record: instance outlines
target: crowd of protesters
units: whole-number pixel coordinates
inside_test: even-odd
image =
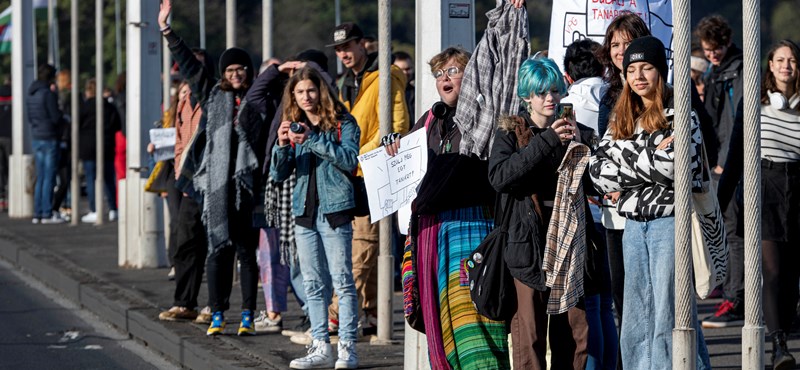
[[[586,39],[568,45],[563,62],[538,54],[514,63],[515,89],[504,98],[520,101],[509,114],[491,118],[493,143],[486,158],[463,154],[462,143],[470,137],[458,125],[459,98],[475,91],[475,79],[464,78],[469,68],[482,69],[491,40],[472,53],[450,46],[427,61],[436,86],[415,86],[412,55],[394,52],[390,75],[391,134],[379,136],[378,44],[353,23],[342,23],[334,28],[329,46],[346,69],[339,77],[328,71],[329,59],[322,50],[307,49],[283,61],[271,57],[256,71],[251,54],[238,47],[227,48],[216,61],[204,50],[190,48],[168,23],[173,3],[163,0],[157,24],[176,63],[174,93],[159,127],[176,129],[174,159],[148,165],[166,180],[158,190],[166,200],[171,213],[168,252],[175,288],[172,306],[159,314],[161,321],[191,321],[208,325],[207,336],[227,334],[226,321],[237,268],[242,300],[237,334],[280,333],[309,348],[306,356],[292,360],[291,369],[358,368],[357,341],[376,332],[378,227],[359,203],[364,181],[357,156],[381,147],[390,157],[399,154],[403,136],[424,129],[427,152],[426,174],[418,188],[401,262],[404,312],[410,326],[426,335],[431,368],[435,369],[617,369],[671,369],[675,304],[674,139],[690,142],[690,186],[700,190],[709,167],[724,221],[730,253],[726,278],[717,290],[723,301],[712,315],[698,320],[695,299],[691,301],[692,321],[696,322],[697,368],[712,368],[702,330],[744,325],[743,160],[743,52],[732,41],[728,21],[715,15],[702,18],[694,32],[696,46],[691,56],[692,110],[689,137],[674,137],[674,101],[665,46],[636,14],[623,12],[609,24],[602,44]],[[791,369],[797,364],[786,343],[797,317],[800,271],[792,265],[800,255],[794,250],[800,240],[800,77],[797,69],[800,47],[785,39],[770,49],[761,92],[761,171],[764,308],[773,369]],[[117,219],[116,182],[124,176],[125,134],[124,80],[103,101],[103,163],[96,163],[97,80],[87,80],[81,97],[71,97],[69,73],[43,64],[25,96],[36,170],[33,223],[62,223],[70,218],[70,179],[70,100],[80,99],[79,155],[90,207],[82,222],[96,222],[99,209],[108,209],[109,220]],[[506,227],[507,243],[502,251],[516,308],[511,316],[492,321],[473,304],[468,269],[473,253],[496,227]],[[6,209],[11,124],[0,124],[0,209]],[[414,118],[416,87],[437,91],[440,100]],[[304,312],[299,326],[289,329],[283,323],[290,290]],[[0,87],[0,120],[10,122],[10,87]],[[106,208],[94,204],[96,171],[103,171]],[[206,274],[208,302],[197,301]],[[520,12],[524,1],[512,0],[502,6]],[[264,303],[259,303],[259,283],[263,289]]]

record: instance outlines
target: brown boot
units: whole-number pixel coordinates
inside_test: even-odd
[[[195,320],[198,315],[196,311],[185,307],[174,306],[168,310],[160,313],[158,318],[163,321],[188,321]]]

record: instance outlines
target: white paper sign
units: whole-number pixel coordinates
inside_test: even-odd
[[[155,162],[172,159],[174,158],[174,148],[176,141],[176,128],[161,128],[159,129],[149,129],[150,141],[155,146],[155,150],[153,154]]]
[[[402,207],[411,204],[417,193],[417,188],[427,169],[427,137],[424,127],[402,138],[400,144],[400,152],[393,157],[389,156],[382,146],[358,157],[363,172],[368,196],[371,219],[373,223],[395,212]]]
[[[665,46],[670,70],[672,69],[672,0],[563,0],[553,2],[548,54],[559,66],[563,72],[563,61],[566,49],[572,42],[587,38],[592,39],[602,44],[607,27],[617,15],[624,11],[630,11],[640,16],[650,28],[652,34],[663,42]]]

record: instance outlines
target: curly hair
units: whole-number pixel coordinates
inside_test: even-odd
[[[602,99],[603,104],[613,107],[623,89],[624,82],[620,76],[621,70],[615,66],[610,54],[611,50],[611,43],[614,35],[618,32],[627,35],[630,40],[651,35],[650,31],[643,19],[636,14],[631,12],[626,11],[619,14],[611,23],[607,28],[602,47],[596,50],[595,56],[603,65],[605,69],[604,79],[609,85],[607,92]]]
[[[585,78],[592,77],[599,77],[603,75],[603,66],[594,54],[602,45],[590,39],[585,39],[576,41],[569,45],[566,50],[563,63],[566,73],[575,81]]]
[[[761,104],[769,104],[770,100],[768,95],[768,91],[774,92],[778,92],[779,90],[776,83],[775,78],[768,65],[767,65],[762,84],[761,91]],[[771,62],[775,54],[779,48],[788,47],[792,53],[797,63],[800,62],[800,48],[792,41],[785,39],[779,41],[773,45],[768,54],[767,60]],[[795,78],[794,83],[794,93],[800,93],[800,78]],[[788,99],[792,97],[785,97]]]
[[[702,18],[695,29],[694,34],[700,41],[707,43],[709,47],[716,48],[722,46],[726,46],[730,44],[732,31],[727,21],[721,16],[715,14]]]
[[[444,50],[432,58],[429,62],[431,69],[431,73],[433,73],[444,68],[445,64],[453,57],[463,71],[464,67],[465,68],[471,56],[471,54],[462,48],[458,47],[449,47]]]
[[[300,108],[295,99],[294,94],[294,90],[296,86],[300,81],[307,80],[311,81],[319,91],[318,95],[319,99],[316,110],[321,119],[318,127],[323,131],[328,131],[336,129],[339,118],[348,111],[338,100],[331,89],[317,70],[309,67],[304,67],[294,73],[287,83],[283,94],[282,103],[283,107],[282,120],[296,122],[303,121],[307,119],[305,111]]]

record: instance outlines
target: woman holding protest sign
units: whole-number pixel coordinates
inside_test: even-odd
[[[419,187],[417,197],[412,205],[413,214],[403,260],[403,281],[405,313],[413,327],[427,334],[431,367],[437,369],[510,369],[505,322],[491,320],[479,314],[471,301],[465,261],[493,227],[492,208],[495,193],[487,181],[487,163],[476,158],[459,155],[461,132],[453,119],[461,90],[461,83],[470,54],[463,49],[451,47],[434,56],[429,63],[441,100],[419,118],[410,131],[426,130],[428,157],[427,171]],[[389,155],[396,155],[400,149],[400,135],[396,133],[383,137],[382,142]]]

